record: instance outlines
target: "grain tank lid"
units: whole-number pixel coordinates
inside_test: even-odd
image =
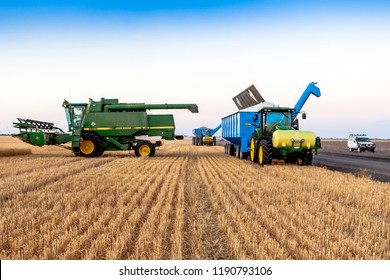
[[[265,101],[250,107],[240,110],[240,112],[259,112],[262,108],[269,107],[276,107],[278,106],[273,103]]]
[[[256,86],[252,85],[246,89],[234,97],[233,96],[233,100],[239,110],[242,110],[260,103],[265,101],[264,99],[255,87]]]

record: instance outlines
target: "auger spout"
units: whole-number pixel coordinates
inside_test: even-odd
[[[321,95],[320,89],[315,85],[317,84],[313,82],[309,84],[294,107],[295,111],[293,114],[293,119],[296,119],[297,116],[300,111],[303,107],[305,103],[308,99],[311,94],[315,95],[316,97],[320,97]]]
[[[191,111],[193,113],[198,113],[198,106],[195,104],[153,104],[135,103],[131,103],[129,104],[121,104],[105,105],[104,108],[104,112],[108,112],[125,111],[127,112],[134,111],[159,110],[162,109],[162,110],[169,109],[187,109]]]

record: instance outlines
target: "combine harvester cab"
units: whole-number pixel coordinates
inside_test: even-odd
[[[311,165],[313,153],[316,153],[321,146],[320,139],[312,132],[299,130],[297,116],[310,95],[313,94],[318,97],[321,95],[319,89],[314,83],[310,83],[298,101],[294,108],[280,107],[268,102],[265,102],[253,85],[235,97],[233,99],[240,111],[222,118],[222,137],[230,142],[225,147],[225,154],[235,155],[239,158],[246,159],[249,157],[251,161],[263,165],[272,163],[272,159],[280,159],[290,163],[296,163],[300,165]],[[307,118],[303,112],[303,118]]]
[[[134,150],[137,157],[142,156],[154,156],[156,148],[162,145],[162,140],[175,140],[175,125],[173,115],[169,114],[159,114],[157,115],[147,114],[147,110],[183,109],[188,109],[194,113],[198,113],[198,108],[196,104],[155,104],[133,103],[119,103],[118,99],[105,99],[103,98],[99,101],[94,101],[90,98],[89,103],[70,103],[65,100],[62,105],[65,109],[70,134],[66,134],[61,130],[54,127],[52,123],[19,119],[19,123],[14,123],[14,127],[19,128],[21,134],[15,136],[31,144],[40,146],[47,145],[59,145],[64,143],[71,142],[71,149],[75,155],[79,156],[92,157],[101,156],[105,151]]]

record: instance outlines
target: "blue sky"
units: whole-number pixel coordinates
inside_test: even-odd
[[[312,97],[304,107],[309,119],[301,121],[301,128],[314,131],[321,137],[346,137],[350,133],[366,133],[373,137],[390,138],[390,85],[388,79],[390,60],[390,5],[385,1],[229,1],[0,1],[0,93],[3,100],[0,105],[0,133],[14,132],[11,124],[18,117],[51,121],[66,129],[65,115],[61,107],[63,99],[73,102],[86,102],[88,98],[117,97],[123,102],[168,103],[198,103],[200,114],[192,114],[188,111],[169,111],[174,114],[178,133],[191,134],[191,129],[203,125],[214,127],[218,125],[223,117],[237,111],[231,98],[253,83],[266,100],[284,106],[293,106],[309,82],[316,81],[323,95],[319,98]]]

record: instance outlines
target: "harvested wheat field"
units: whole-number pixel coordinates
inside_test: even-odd
[[[108,152],[99,158],[77,158],[69,151],[56,147],[32,148],[32,154],[9,157],[0,157],[0,201],[1,205],[0,228],[0,259],[11,259],[186,259],[283,259],[390,259],[390,184],[315,167],[288,165],[280,163],[264,167],[223,154],[223,147],[195,147],[185,140],[168,142],[151,158],[136,158],[133,153],[119,152]]]
[[[31,148],[26,144],[10,137],[0,137],[0,157],[5,156],[9,156],[26,155],[31,154]]]

